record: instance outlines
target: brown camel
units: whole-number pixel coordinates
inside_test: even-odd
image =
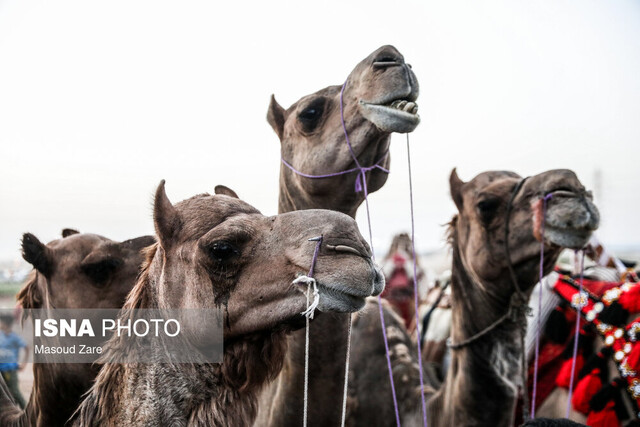
[[[388,151],[392,132],[412,132],[419,123],[416,101],[419,91],[417,78],[398,50],[391,46],[383,46],[361,61],[349,75],[344,90],[344,121],[355,154],[360,164],[365,167],[377,164],[388,169],[390,162]],[[340,85],[328,87],[301,99],[285,110],[272,97],[267,118],[280,140],[282,158],[298,171],[311,175],[321,175],[348,170],[355,166],[346,142],[340,114]],[[368,301],[366,309],[353,320],[352,346],[348,406],[348,424],[365,425],[372,416],[376,425],[396,425],[377,301]],[[320,317],[310,326],[309,409],[308,426],[339,425],[343,398],[344,375],[349,316],[333,314]],[[353,217],[364,198],[364,193],[354,191],[357,175],[353,173],[320,179],[306,178],[294,172],[283,163],[280,174],[279,213],[317,208],[337,210]],[[289,348],[282,373],[261,395],[257,426],[299,426],[303,418],[304,331],[298,331],[289,338]],[[401,320],[388,305],[384,303],[383,308],[389,338],[394,380],[402,417],[414,417],[420,407],[419,376],[417,352]],[[379,190],[387,180],[387,173],[374,169],[366,174],[366,182],[369,193]]]
[[[156,241],[152,236],[145,236],[121,242],[116,242],[102,236],[65,229],[61,238],[44,245],[31,233],[24,234],[22,241],[23,258],[35,267],[31,277],[16,297],[23,309],[54,308],[119,308],[124,303],[126,296],[133,286],[143,260],[141,250]],[[7,405],[0,413],[0,426],[18,425],[63,426],[81,401],[81,397],[90,387],[98,371],[98,367],[90,364],[34,364],[34,386],[25,412]]]
[[[522,177],[510,172],[484,172],[465,184],[453,170],[450,180],[451,194],[459,212],[450,223],[450,241],[453,253],[452,278],[452,361],[445,382],[428,403],[429,426],[469,425],[512,426],[520,381],[521,348],[520,336],[525,314],[524,310],[515,309],[491,331],[476,338],[472,338],[503,317],[516,299],[516,287],[508,267],[512,266],[517,285],[527,298],[538,280],[539,268],[540,235],[533,225],[540,223],[541,201],[545,195],[552,194],[547,206],[544,234],[545,257],[544,270],[545,275],[552,269],[562,248],[581,248],[599,224],[599,214],[591,199],[573,172],[566,170],[552,170],[529,178],[522,183]]]
[[[305,289],[291,283],[297,275],[308,274],[314,247],[307,239],[323,235],[314,275],[320,290],[320,311],[352,312],[362,308],[366,297],[382,291],[384,281],[370,260],[370,251],[354,220],[337,212],[314,210],[265,217],[250,205],[234,197],[231,191],[217,189],[217,195],[198,195],[173,206],[167,198],[163,182],[157,189],[154,206],[154,221],[159,243],[150,248],[143,273],[125,303],[125,311],[136,308],[209,308],[225,306],[224,352],[222,364],[205,363],[199,364],[105,364],[89,394],[78,410],[75,424],[83,426],[106,425],[156,425],[247,426],[253,422],[257,409],[257,393],[262,384],[277,375],[282,366],[286,345],[285,332],[303,325],[301,313],[306,307]],[[123,350],[124,343],[114,337],[108,342],[107,359],[113,351]],[[197,340],[207,336],[208,328],[204,326],[186,346],[194,346]]]
[[[361,61],[347,78],[343,99],[344,120],[354,153],[362,166],[367,167],[377,163],[384,168],[389,168],[390,159],[387,155],[392,132],[408,133],[414,130],[419,123],[416,101],[419,93],[419,86],[415,75],[400,53],[393,46],[383,46]],[[280,139],[282,159],[301,172],[310,175],[320,175],[344,171],[355,167],[346,142],[340,116],[340,85],[330,86],[315,93],[302,98],[286,110],[272,97],[267,117],[268,121]],[[347,174],[326,179],[310,179],[297,174],[283,164],[280,175],[279,212],[318,208],[336,210],[354,217],[358,207],[364,200],[364,192],[354,192],[356,173]],[[386,182],[387,174],[378,168],[367,173],[367,186],[370,193],[379,190]]]

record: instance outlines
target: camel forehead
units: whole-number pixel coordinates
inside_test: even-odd
[[[255,221],[259,218],[265,218],[256,208],[241,200],[224,195],[216,195],[202,194],[180,202],[175,205],[183,222],[183,232],[191,236],[200,237],[210,230],[228,219],[235,217],[241,217],[245,221]]]
[[[464,191],[475,195],[479,192],[491,188],[495,188],[497,189],[505,185],[510,185],[522,179],[522,177],[514,172],[506,171],[489,171],[480,174],[464,185]]]
[[[96,234],[86,233],[81,234],[75,234],[64,238],[51,241],[46,246],[54,251],[54,255],[72,252],[75,253],[86,254],[94,250],[98,247],[107,244],[115,243],[115,242],[105,237]]]

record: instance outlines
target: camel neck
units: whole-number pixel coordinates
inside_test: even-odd
[[[444,417],[456,425],[482,425],[503,426],[512,425],[518,389],[521,357],[520,330],[519,324],[510,320],[506,320],[489,333],[461,348],[452,350],[451,368],[443,386],[445,403],[442,410],[449,413]],[[454,244],[453,253],[452,292],[453,303],[452,324],[452,342],[461,342],[479,332],[503,316],[508,307],[508,296],[503,303],[497,298],[489,295],[474,282],[465,269],[457,248]],[[492,288],[511,289],[513,285],[509,282],[507,274],[502,284],[492,283]]]
[[[280,176],[280,186],[278,204],[278,214],[302,210],[315,209],[326,209],[341,212],[355,218],[357,209],[364,199],[361,195],[354,193],[347,197],[349,203],[345,203],[344,196],[338,196],[334,194],[328,194],[322,197],[307,194],[293,184],[287,185],[286,183],[294,178],[291,177],[292,171],[281,169]]]
[[[308,406],[310,426],[340,425],[343,384],[344,373],[348,331],[348,325],[350,318],[349,314],[325,313],[310,322],[309,359],[309,378],[308,401],[313,403]],[[269,412],[267,425],[297,425],[301,423],[304,406],[302,397],[304,381],[305,329],[292,333],[288,338],[289,349],[287,351],[283,368],[275,384],[274,396],[297,396],[301,398],[288,398],[285,403],[272,405]]]

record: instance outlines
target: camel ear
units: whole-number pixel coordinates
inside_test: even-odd
[[[169,246],[172,240],[179,228],[180,222],[179,214],[168,198],[165,191],[165,180],[162,180],[157,188],[154,201],[154,214],[153,212],[155,230],[161,245],[165,250]]]
[[[271,97],[267,118],[268,123],[269,123],[278,136],[280,140],[282,140],[283,132],[285,121],[285,111],[283,107],[277,102],[273,94]]]
[[[52,265],[53,267],[51,252],[49,248],[48,248],[36,238],[36,236],[30,233],[24,233],[22,240],[22,257],[28,262],[38,271],[48,277],[52,271]]]
[[[449,181],[450,181],[450,190],[451,196],[459,211],[463,210],[462,209],[463,203],[462,192],[461,190],[464,183],[458,176],[457,173],[456,168],[454,168],[451,173]]]
[[[72,235],[77,234],[79,234],[79,231],[74,229],[66,228],[62,230],[62,237],[65,238]]]
[[[224,195],[238,199],[240,199],[239,198],[235,191],[223,185],[217,185],[214,189],[215,194],[218,195]]]

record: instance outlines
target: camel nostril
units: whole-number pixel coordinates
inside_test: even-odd
[[[342,252],[351,253],[360,256],[364,256],[361,252],[354,248],[346,245],[332,245],[326,244],[327,248],[330,249],[334,250],[337,252]]]
[[[404,63],[402,59],[392,56],[388,55],[384,55],[374,59],[373,66],[375,68],[383,68],[402,65]]]

